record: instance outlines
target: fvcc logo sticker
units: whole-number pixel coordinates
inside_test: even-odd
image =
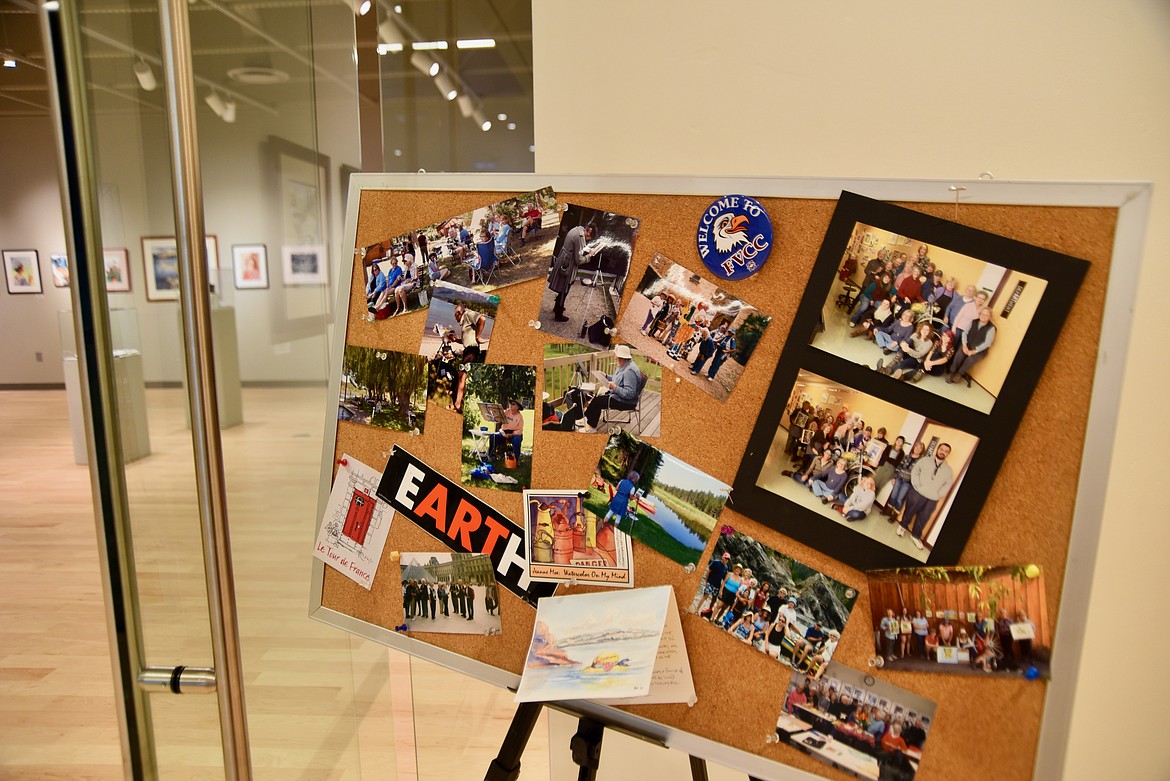
[[[525,601],[535,605],[537,599],[554,594],[556,583],[530,583],[525,556],[525,530],[500,513],[401,448],[396,446],[389,458],[377,490],[377,496],[414,523],[445,544],[458,551],[489,556],[496,571],[496,580]]]
[[[762,204],[748,196],[732,194],[717,199],[705,210],[699,222],[697,234],[697,246],[700,257],[708,268],[722,279],[735,280],[746,278],[759,270],[769,255],[773,242],[773,233],[770,219]]]

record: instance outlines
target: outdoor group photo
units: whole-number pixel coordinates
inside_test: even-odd
[[[489,556],[450,552],[418,553],[402,553],[400,565],[405,624],[413,631],[467,634],[500,633],[499,593],[494,574],[494,567]]]

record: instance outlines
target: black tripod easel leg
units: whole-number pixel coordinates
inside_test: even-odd
[[[577,781],[595,781],[598,767],[604,730],[604,725],[597,721],[584,717],[579,719],[578,730],[571,740],[570,745],[573,760],[580,768]]]
[[[537,702],[520,703],[497,756],[491,763],[485,776],[485,781],[516,781],[520,773],[521,757],[542,710],[544,704]]]
[[[709,781],[707,765],[705,759],[691,755],[689,758],[692,781]]]

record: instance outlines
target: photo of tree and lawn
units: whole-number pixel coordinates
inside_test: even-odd
[[[612,434],[599,462],[585,505],[600,518],[604,518],[621,483],[631,472],[636,473],[635,491],[617,524],[618,528],[639,542],[683,565],[698,563],[728,497],[730,486],[629,434],[620,431]]]
[[[422,356],[406,353],[345,345],[338,408],[338,420],[395,430],[420,433],[424,430],[427,396],[427,360]]]
[[[533,436],[535,428],[534,400],[535,396],[536,370],[534,366],[487,364],[473,364],[468,367],[463,410],[463,427],[461,481],[464,485],[519,492],[531,485]]]

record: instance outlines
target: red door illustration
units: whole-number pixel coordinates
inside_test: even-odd
[[[374,499],[362,491],[355,489],[347,514],[343,530],[343,535],[353,540],[359,545],[364,545],[365,539],[368,532],[374,508]]]

